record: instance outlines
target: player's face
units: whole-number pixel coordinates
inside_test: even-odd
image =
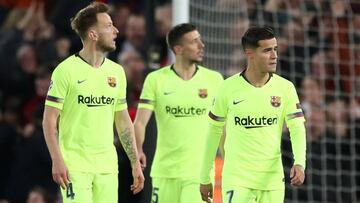
[[[194,30],[194,31],[189,32],[184,35],[183,36],[181,40],[181,45],[180,43],[181,49],[181,53],[184,58],[189,60],[190,62],[195,63],[201,62],[203,60],[204,52],[204,45],[201,39],[201,37],[198,31]]]
[[[255,65],[259,70],[260,71],[264,73],[273,73],[276,71],[277,59],[277,42],[276,38],[272,38],[272,39],[265,40],[261,40],[257,43],[259,43],[259,47],[256,48],[254,55],[254,59]]]
[[[98,21],[96,26],[98,33],[98,38],[97,45],[99,49],[105,52],[113,51],[116,49],[116,45],[115,40],[117,36],[118,31],[116,27],[114,27],[113,23],[110,17],[107,13],[98,13],[97,16],[97,21]]]

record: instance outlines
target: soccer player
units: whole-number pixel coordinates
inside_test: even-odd
[[[104,57],[107,52],[115,50],[115,41],[118,31],[114,26],[108,13],[107,5],[100,3],[93,3],[78,12],[71,22],[71,26],[81,38],[83,45],[82,51],[69,57],[57,66],[52,75],[52,79],[46,100],[43,125],[46,142],[52,159],[53,180],[62,187],[63,202],[96,203],[117,203],[118,172],[116,151],[113,142],[114,135],[113,131],[114,121],[119,137],[132,165],[133,184],[130,189],[135,193],[142,191],[144,179],[137,153],[133,126],[129,117],[125,98],[126,80],[123,68],[119,65]],[[60,129],[57,130],[57,123]]]
[[[157,125],[158,135],[155,155],[151,170],[152,184],[153,188],[152,193],[152,203],[198,203],[202,202],[199,190],[201,162],[203,155],[206,135],[204,131],[207,125],[207,121],[206,116],[216,94],[218,88],[223,79],[219,73],[198,65],[202,61],[204,53],[204,46],[199,33],[194,25],[186,23],[175,26],[172,28],[167,37],[168,45],[175,55],[175,63],[160,69],[149,74],[145,80],[138,107],[138,110],[134,125],[137,145],[142,166],[146,167],[146,158],[142,148],[145,137],[145,128],[154,110]]]
[[[279,203],[284,201],[284,179],[280,145],[284,121],[289,129],[294,157],[294,163],[290,171],[291,185],[298,186],[302,184],[304,180],[306,145],[306,139],[303,114],[294,85],[289,81],[275,74],[277,61],[277,41],[271,28],[265,27],[252,27],[247,30],[242,39],[242,45],[246,55],[248,64],[244,71],[229,78],[221,85],[219,93],[209,114],[210,122],[208,129],[206,155],[203,166],[201,178],[200,192],[204,201],[211,202],[212,196],[212,186],[210,182],[209,172],[215,156],[223,126],[226,125],[225,154],[222,178],[222,190],[223,202],[246,203]]]

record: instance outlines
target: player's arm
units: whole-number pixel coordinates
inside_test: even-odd
[[[295,186],[299,186],[303,184],[305,177],[305,172],[304,172],[306,165],[306,132],[304,122],[305,121],[303,112],[294,86],[292,85],[290,89],[287,92],[289,93],[288,96],[285,109],[286,113],[286,123],[290,133],[291,144],[294,157],[294,164],[290,171],[291,185]]]
[[[143,151],[143,144],[145,139],[145,135],[146,127],[152,114],[152,110],[143,108],[138,108],[134,124],[135,134],[137,148],[142,169],[144,169],[146,166],[146,156],[144,152]]]
[[[66,188],[70,181],[69,174],[68,170],[65,164],[62,156],[60,150],[58,142],[58,138],[57,121],[60,114],[60,110],[54,107],[49,106],[45,105],[43,120],[43,128],[45,140],[52,160],[52,170],[53,180],[58,184],[64,189]]]
[[[226,136],[226,128],[224,125],[223,130],[223,132],[220,140],[219,149],[221,157],[224,159],[225,155],[225,151],[224,147]]]
[[[132,170],[132,174],[134,179],[132,186],[131,184],[131,189],[133,192],[135,194],[139,192],[143,189],[144,183],[144,178],[138,158],[138,157],[135,140],[134,130],[133,125],[129,116],[127,109],[124,110],[115,112],[115,125],[122,145],[131,163]]]
[[[226,125],[224,125],[223,128],[223,132],[220,140],[219,149],[220,154],[223,159],[224,159],[225,155],[225,151],[224,147],[226,136]],[[217,87],[220,87],[221,85],[224,81],[224,80],[223,76],[219,73],[216,81],[217,81],[218,84]],[[219,91],[218,89],[217,92]]]
[[[157,83],[161,79],[156,75],[156,71],[148,75],[145,79],[143,87],[138,105],[136,116],[134,123],[136,141],[137,147],[139,154],[140,162],[143,169],[146,167],[146,157],[143,151],[143,145],[145,138],[145,130],[154,109],[156,105],[156,97],[157,99],[156,93],[159,89]]]
[[[224,91],[220,91],[214,102],[214,104],[209,114],[209,124],[207,132],[206,141],[205,147],[204,158],[202,165],[200,177],[200,191],[202,200],[207,202],[211,202],[213,197],[213,186],[211,182],[211,170],[213,166],[216,155],[222,137],[224,139],[222,143],[225,141],[225,135],[223,135],[227,112],[227,104],[226,99],[225,88],[221,88],[222,86],[219,87]],[[219,150],[223,149],[222,145]]]
[[[223,131],[223,127],[221,126],[214,125],[213,123],[209,123],[207,135],[207,138],[205,146],[205,154],[202,166],[200,178],[200,191],[203,202],[204,201],[211,203],[213,198],[213,186],[211,182],[211,180],[210,173],[216,156],[217,150],[219,146]]]
[[[292,148],[294,156],[294,164],[290,171],[291,185],[295,186],[299,186],[303,184],[305,177],[305,165],[306,157],[305,159],[306,153],[306,140],[305,127],[303,122],[295,122],[287,126],[288,127],[290,132],[290,136]]]

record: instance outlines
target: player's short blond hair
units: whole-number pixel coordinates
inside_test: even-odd
[[[85,39],[86,38],[86,34],[89,28],[95,24],[97,23],[97,14],[100,13],[108,13],[109,9],[109,8],[106,4],[99,2],[94,2],[77,12],[75,16],[71,19],[71,26],[74,31],[79,35],[81,39]]]

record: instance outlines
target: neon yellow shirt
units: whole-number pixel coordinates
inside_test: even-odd
[[[126,93],[126,78],[122,67],[111,60],[105,59],[102,65],[98,68],[94,68],[87,63],[78,55],[74,55],[69,57],[57,66],[52,75],[52,79],[46,100],[45,105],[51,106],[61,110],[59,124],[59,144],[65,163],[70,170],[84,172],[107,173],[117,172],[117,156],[113,141],[114,134],[113,128],[115,111],[120,111],[127,108],[125,97]]]
[[[242,74],[229,77],[220,88],[219,94],[216,98],[214,105],[209,114],[212,125],[222,126],[226,124],[225,157],[223,171],[223,182],[232,185],[232,184],[254,189],[267,190],[275,190],[284,188],[284,175],[281,157],[281,139],[284,121],[288,127],[299,122],[302,123],[305,121],[303,114],[295,88],[291,82],[275,74],[273,74],[267,83],[262,88],[257,88],[250,84]],[[305,152],[306,148],[305,139],[305,133],[298,134],[290,136],[299,136],[301,139],[295,139],[294,145],[300,145],[295,154],[295,163],[300,164],[305,167]]]
[[[138,108],[142,108],[149,109],[154,111],[156,120],[158,133],[156,150],[151,172],[151,177],[182,178],[199,178],[204,149],[207,123],[207,115],[220,84],[223,80],[222,76],[217,72],[198,66],[195,74],[190,80],[186,81],[180,78],[171,66],[167,66],[151,73],[147,77],[145,81]]]

